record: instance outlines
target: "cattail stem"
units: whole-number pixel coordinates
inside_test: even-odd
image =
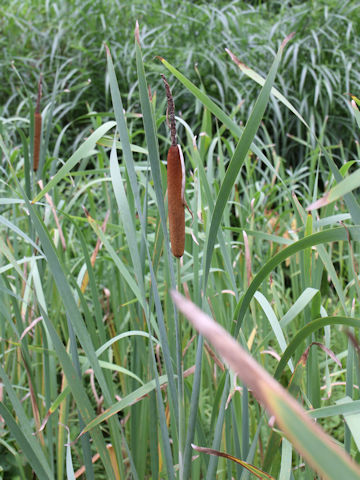
[[[179,311],[178,324],[178,371],[178,395],[179,399],[178,403],[179,407],[179,479],[182,480],[184,479],[184,458],[186,434],[186,421],[185,408],[184,389],[183,362],[182,339],[182,331],[181,327],[182,323],[181,319],[182,315]],[[181,290],[181,262],[180,258],[177,258],[177,290],[180,294]]]
[[[40,110],[40,104],[42,93],[42,75],[40,75],[38,86],[38,93],[36,107],[34,117],[34,137],[33,160],[33,170],[36,172],[38,169],[40,153],[41,134],[42,124],[42,118]]]

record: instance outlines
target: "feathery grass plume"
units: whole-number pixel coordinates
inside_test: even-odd
[[[185,173],[184,160],[181,148],[176,139],[176,128],[173,97],[172,96],[169,85],[164,75],[161,75],[165,86],[168,105],[168,116],[170,125],[171,139],[171,145],[168,152],[167,161],[167,177],[168,199],[168,210],[169,224],[171,248],[172,252],[175,257],[182,257],[184,252],[185,238],[185,213],[184,209],[185,203],[184,199],[185,177]]]
[[[33,169],[35,172],[38,170],[40,151],[41,132],[42,124],[42,119],[40,109],[40,104],[42,93],[42,75],[40,75],[38,86],[38,93],[36,107],[34,117],[34,137],[33,160]]]

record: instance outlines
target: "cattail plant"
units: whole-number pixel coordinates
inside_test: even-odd
[[[168,200],[168,212],[171,249],[174,256],[179,258],[183,256],[185,241],[185,214],[184,210],[185,204],[184,196],[185,182],[185,171],[184,160],[181,148],[177,142],[174,103],[169,85],[164,75],[161,75],[165,85],[168,107],[168,117],[170,125],[171,139],[171,145],[168,152],[167,161],[167,178]]]
[[[42,93],[42,75],[40,75],[38,86],[38,93],[36,107],[34,117],[34,132],[33,165],[33,169],[36,173],[37,169],[38,171],[40,152],[41,131],[42,125],[42,119],[40,109],[40,104]]]

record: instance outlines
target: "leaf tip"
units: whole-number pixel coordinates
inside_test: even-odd
[[[306,209],[306,211],[310,212],[310,211],[321,208],[329,203],[329,201],[328,196],[329,198],[329,193],[326,193],[323,197],[309,205]]]
[[[82,208],[85,214],[85,215],[89,221],[91,218],[90,214],[89,212],[83,204],[82,207]]]
[[[136,21],[135,30],[134,34],[135,32],[135,39],[139,46],[140,48],[141,46],[140,41],[139,28],[139,24],[137,19]]]
[[[106,42],[104,42],[104,45],[106,52],[107,57],[110,57],[111,59],[111,56],[109,48]]]
[[[283,40],[283,41],[280,48],[283,50],[287,44],[294,36],[296,32],[295,31],[291,33]]]
[[[351,101],[352,108],[355,110],[359,110],[357,106],[356,102],[353,98]]]
[[[246,65],[237,58],[235,54],[232,53],[230,49],[226,48],[225,49],[225,50],[233,61],[241,68],[242,67],[246,67]]]

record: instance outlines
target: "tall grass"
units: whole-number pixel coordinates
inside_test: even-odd
[[[20,116],[26,124],[26,103],[18,101],[18,93],[25,99],[37,82],[40,74],[44,72],[44,101],[48,108],[55,102],[54,122],[59,130],[66,129],[58,145],[62,158],[65,152],[76,147],[84,127],[84,116],[90,112],[107,112],[111,107],[109,91],[104,85],[109,86],[108,78],[103,75],[104,40],[111,46],[125,106],[130,111],[138,109],[139,99],[136,71],[133,67],[135,55],[131,39],[133,25],[139,19],[145,66],[149,65],[147,76],[153,91],[161,91],[160,68],[153,60],[155,55],[161,55],[174,65],[181,65],[185,75],[195,83],[200,80],[209,96],[227,113],[236,115],[237,121],[246,123],[258,94],[257,86],[228,61],[224,48],[228,48],[245,63],[265,77],[269,70],[277,45],[289,32],[296,31],[296,36],[286,53],[276,81],[280,89],[308,121],[313,132],[319,135],[326,118],[329,127],[323,131],[327,142],[335,149],[344,148],[346,156],[355,152],[352,136],[354,123],[348,104],[348,92],[356,94],[360,85],[360,78],[356,66],[359,62],[357,3],[352,0],[324,2],[292,2],[288,1],[256,2],[196,2],[184,1],[169,5],[164,0],[147,2],[134,1],[130,4],[112,1],[105,8],[102,2],[72,0],[61,5],[39,2],[4,2],[0,8],[4,26],[1,41],[4,51],[0,74],[0,94],[3,116],[13,115]],[[307,153],[300,142],[296,143],[289,139],[289,135],[308,141],[307,133],[290,112],[282,109],[276,99],[272,98],[263,120],[273,140],[278,146],[278,153],[294,165]],[[200,102],[195,102],[187,90],[178,86],[175,100],[179,110],[194,131],[199,127]],[[52,148],[59,138],[57,132],[49,137]],[[134,123],[135,133],[142,126]]]
[[[337,130],[327,116],[334,103],[308,96],[302,104],[302,91],[289,93],[287,82],[311,73],[314,63],[303,61],[312,45],[301,30],[286,46],[282,31],[309,13],[310,4],[292,6],[292,17],[284,6],[259,2],[240,17],[249,30],[245,60],[231,37],[240,3],[200,5],[182,2],[176,20],[166,6],[155,1],[157,26],[148,6],[135,2],[128,11],[115,3],[105,12],[99,3],[91,2],[88,28],[75,14],[80,7],[75,0],[61,7],[37,5],[43,15],[31,26],[4,6],[8,37],[19,27],[24,46],[37,52],[39,70],[20,68],[18,56],[11,71],[12,93],[3,105],[0,144],[2,155],[1,209],[0,320],[0,464],[3,478],[85,478],[249,478],[251,472],[259,478],[358,478],[359,443],[358,268],[360,208],[355,191],[359,184],[356,162],[338,142],[346,123],[355,154],[357,105],[344,102],[344,117]],[[186,209],[185,252],[179,263],[171,255],[167,223],[166,155],[169,145],[165,110],[166,96],[159,73],[166,73],[176,102],[178,130],[186,165],[185,199],[193,216]],[[214,55],[190,74],[190,64],[201,49],[190,36],[200,18],[206,18],[209,29],[198,37],[204,44],[228,36],[226,45],[217,44]],[[40,69],[43,73],[42,126],[39,170],[33,171],[34,113]],[[345,10],[335,15],[336,2],[327,9],[315,2],[311,22],[329,19],[323,31],[342,24]],[[45,16],[56,32],[48,59],[39,45]],[[316,93],[316,81],[338,76],[338,66],[313,77],[313,86],[304,78],[302,88]],[[142,10],[143,15],[134,40],[124,25]],[[278,18],[277,33],[265,30],[261,11]],[[123,12],[123,40],[115,39],[114,11]],[[243,70],[219,47],[226,46],[254,70]],[[189,31],[185,42],[169,27],[180,19]],[[243,87],[239,75],[248,87],[244,106],[237,110],[234,98]],[[89,61],[93,58],[95,81],[87,83]],[[272,40],[270,52],[259,42],[256,35]],[[329,81],[335,97],[340,99],[340,84]],[[297,149],[302,161],[292,163],[290,152]],[[356,72],[349,70],[348,83],[355,86]],[[315,418],[328,435],[304,418]],[[75,49],[77,66],[66,61]],[[31,15],[29,4],[23,4],[23,14]],[[176,289],[188,299],[169,294]],[[344,69],[350,60],[344,49]],[[234,344],[220,326],[239,342]],[[110,46],[102,44],[104,31]],[[322,59],[322,47],[313,48]],[[226,73],[217,79],[217,67]],[[71,84],[70,99],[64,88]]]

